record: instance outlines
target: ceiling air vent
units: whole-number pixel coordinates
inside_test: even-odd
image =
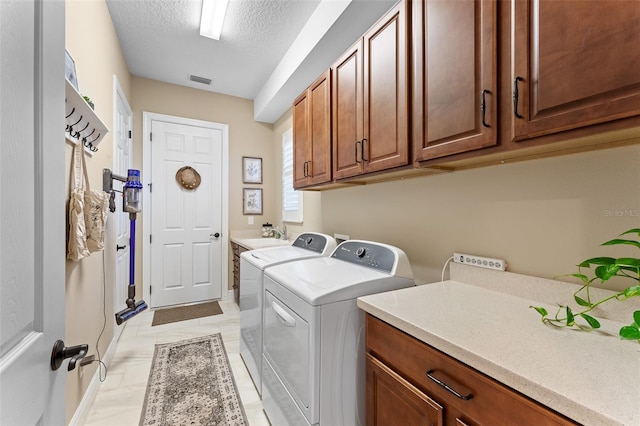
[[[189,75],[189,78],[191,81],[203,84],[210,85],[212,81],[212,80],[207,78],[194,75]]]

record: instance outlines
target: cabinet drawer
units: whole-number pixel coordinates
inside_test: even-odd
[[[372,316],[367,315],[366,332],[366,340],[367,352],[384,363],[413,385],[447,408],[462,412],[475,423],[479,425],[516,424],[520,426],[563,425],[575,424],[555,412],[422,342]]]

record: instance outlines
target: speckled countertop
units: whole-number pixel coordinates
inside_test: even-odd
[[[587,425],[640,425],[640,344],[633,342],[620,340],[617,334],[623,324],[609,320],[601,320],[602,329],[590,333],[568,329],[551,329],[541,323],[539,314],[528,307],[533,304],[545,306],[550,313],[555,313],[555,308],[551,305],[457,281],[446,281],[358,298],[358,307],[380,319],[578,422]]]
[[[231,241],[243,246],[251,250],[264,248],[277,246],[290,245],[292,244],[292,241],[273,238],[247,237],[231,236]]]

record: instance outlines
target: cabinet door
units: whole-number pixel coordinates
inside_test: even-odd
[[[513,1],[512,80],[514,92],[514,108],[512,112],[513,138],[519,140],[632,116],[640,114],[640,7],[640,2],[635,0],[574,2],[564,1]]]
[[[294,101],[293,111],[293,187],[297,189],[306,186],[308,181],[307,176],[308,163],[307,163],[310,150],[310,143],[311,137],[310,133],[309,106],[310,101],[308,89]]]
[[[331,181],[332,174],[331,153],[331,97],[330,71],[327,71],[310,86],[308,97],[310,101],[309,109],[310,145],[307,172],[310,184],[318,184]]]
[[[330,73],[328,70],[320,77],[302,94],[294,101],[293,108],[294,162],[294,179],[293,184],[294,188],[302,188],[311,185],[329,182],[331,178],[331,94]]]
[[[344,178],[361,174],[363,170],[360,150],[363,131],[362,56],[362,39],[337,60],[332,67],[333,87],[332,91],[333,145],[333,172],[336,179]]]
[[[414,72],[413,103],[413,134],[415,160],[420,161],[468,151],[497,144],[497,49],[496,30],[497,26],[496,3],[492,1],[459,0],[455,1],[429,0],[413,2],[413,46],[412,51]]]
[[[366,393],[367,407],[366,420],[367,426],[418,425],[436,426],[443,425],[443,410],[441,406],[372,356],[367,353],[366,362],[367,388]]]
[[[408,1],[401,1],[364,35],[364,62],[363,66],[364,78],[364,131],[361,155],[365,172],[379,171],[409,164],[408,109],[408,90],[409,84],[408,65],[408,36],[407,29]]]

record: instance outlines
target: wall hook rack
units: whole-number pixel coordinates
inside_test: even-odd
[[[66,79],[65,94],[66,113],[65,116],[65,136],[67,141],[74,144],[82,143],[89,153],[97,152],[99,143],[109,131],[106,125],[99,119],[95,112],[86,102],[73,86]],[[90,138],[95,132],[97,135],[92,141]]]

